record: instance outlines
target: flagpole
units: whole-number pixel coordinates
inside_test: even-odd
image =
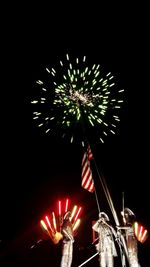
[[[113,216],[116,224],[118,226],[120,225],[117,215],[117,214],[114,207],[109,191],[105,180],[104,177],[102,178],[98,170],[98,168],[95,160],[94,157],[93,157],[96,170],[100,181],[102,186],[107,199],[109,205]],[[81,120],[82,128],[85,140],[86,140],[87,144],[90,144],[87,137],[85,133],[84,120],[83,122],[84,112],[82,110],[82,106],[81,106],[79,101],[79,105],[82,116],[80,117],[82,118]],[[128,259],[128,253],[127,248],[124,237],[121,233],[121,237],[123,245],[127,259]],[[96,191],[96,187],[94,185],[95,189],[94,191],[95,193],[96,201],[97,203],[98,211],[100,214],[100,207]]]
[[[82,108],[81,102],[80,101],[78,102],[81,113],[81,122],[83,134],[83,138],[84,138],[83,140],[85,141],[87,146],[89,145],[90,147],[90,144],[87,137],[85,124],[84,121],[84,116],[85,116],[84,112]],[[100,207],[97,194],[96,190],[95,183],[94,184],[94,192],[96,200],[97,205],[98,213],[100,213]],[[94,181],[94,179],[92,180]]]
[[[122,192],[122,210],[124,213],[124,192]]]
[[[99,203],[97,195],[96,189],[96,187],[94,191],[96,200],[98,211],[99,215],[100,213],[101,212]]]
[[[122,192],[122,210],[123,214],[122,215],[123,217],[123,221],[125,221],[124,212],[124,192]]]
[[[102,186],[107,199],[109,205],[112,212],[112,214],[114,218],[116,225],[118,226],[120,225],[116,211],[114,207],[114,205],[112,201],[112,199],[109,192],[106,182],[103,176],[103,179],[98,170],[98,167],[97,167],[95,159],[94,158],[94,162],[97,173]],[[123,235],[122,234],[120,235],[121,239],[125,252],[126,256],[129,262],[128,253],[128,252],[125,240]]]

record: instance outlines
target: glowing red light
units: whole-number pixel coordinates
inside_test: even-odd
[[[142,243],[144,243],[148,237],[148,231],[141,225],[137,222],[135,222],[134,225],[134,229],[135,235],[138,241]]]
[[[76,221],[78,218],[80,214],[82,208],[80,206],[79,208],[76,215],[74,220]]]
[[[61,229],[63,221],[64,215],[69,209],[70,202],[68,198],[64,200],[64,204],[63,206],[63,201],[59,200],[57,205],[57,210],[56,214],[54,211],[48,216],[46,215],[43,221],[42,219],[40,222],[42,229],[46,231],[47,235],[50,237],[54,244],[57,244],[63,237],[62,232],[61,234]],[[79,226],[81,221],[79,217],[80,217],[82,208],[77,206],[78,205],[75,205],[70,209],[71,213],[71,221],[73,228],[74,234],[76,234],[75,232]]]
[[[68,211],[68,207],[69,199],[66,199],[65,210],[66,213]]]
[[[61,216],[61,201],[57,202],[59,203],[59,216]]]

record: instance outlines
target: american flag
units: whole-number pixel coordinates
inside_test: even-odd
[[[93,158],[93,155],[90,147],[89,144],[86,152],[84,152],[84,153],[82,161],[82,178],[81,185],[82,187],[90,192],[94,192],[94,181],[92,177],[92,172],[90,166],[90,162]]]

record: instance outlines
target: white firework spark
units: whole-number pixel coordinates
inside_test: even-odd
[[[99,129],[99,138],[101,142],[104,142],[104,138],[110,133],[115,134],[117,123],[120,120],[118,116],[118,109],[120,109],[123,102],[121,95],[124,90],[118,90],[114,81],[114,77],[110,72],[104,75],[99,63],[98,65],[94,64],[90,67],[86,65],[86,59],[85,55],[80,61],[77,57],[72,65],[71,61],[67,53],[65,62],[60,61],[56,70],[54,67],[50,68],[46,67],[47,76],[45,80],[37,80],[36,83],[40,89],[40,95],[36,96],[38,98],[31,101],[38,110],[33,112],[33,119],[38,121],[38,126],[43,128],[46,133],[50,132],[50,130],[56,131],[59,129],[62,136],[69,134],[71,142],[73,141],[76,135],[74,130],[77,125],[79,131],[79,126],[83,125],[81,121],[85,120],[87,126],[98,127]]]

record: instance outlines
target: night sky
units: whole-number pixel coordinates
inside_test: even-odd
[[[59,266],[60,254],[60,246],[54,247],[44,234],[39,226],[39,222],[44,213],[53,208],[58,199],[69,197],[72,203],[83,205],[83,222],[80,228],[75,244],[75,256],[73,266],[77,266],[95,252],[92,243],[91,221],[97,219],[98,214],[95,196],[81,188],[81,163],[83,152],[80,145],[71,144],[66,140],[52,136],[47,136],[35,126],[32,116],[32,109],[30,100],[34,93],[34,83],[42,74],[42,69],[48,64],[54,64],[67,53],[73,57],[86,55],[93,63],[101,64],[106,70],[110,71],[117,77],[120,87],[125,90],[123,107],[120,111],[120,122],[116,135],[109,135],[104,144],[97,142],[92,134],[90,138],[94,156],[98,169],[105,177],[115,208],[120,219],[120,212],[122,208],[122,192],[124,192],[125,206],[129,207],[136,215],[137,220],[142,223],[150,232],[149,185],[149,73],[149,58],[148,23],[145,9],[140,11],[140,6],[137,10],[120,7],[120,12],[114,12],[107,13],[107,9],[96,12],[96,8],[86,14],[85,10],[77,15],[70,12],[61,13],[61,9],[51,8],[49,14],[37,13],[33,10],[28,13],[24,12],[13,16],[9,16],[9,24],[4,26],[2,48],[3,58],[1,62],[1,181],[0,208],[1,212],[0,231],[0,256],[3,264],[0,266],[6,266],[10,260],[16,266]],[[99,184],[98,189],[100,208],[108,214],[113,225],[114,221],[110,209],[103,191]],[[142,267],[146,266],[150,244],[149,238],[143,245],[139,244],[139,259]],[[95,260],[86,266],[98,266],[97,258]],[[56,261],[54,265],[53,261],[54,257]],[[39,244],[35,242],[42,240]],[[34,244],[34,249],[30,248]]]

